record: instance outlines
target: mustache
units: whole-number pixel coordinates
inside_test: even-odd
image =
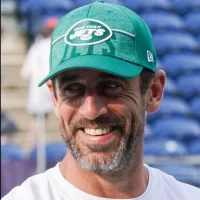
[[[93,120],[89,120],[85,118],[83,119],[81,119],[77,122],[72,124],[70,128],[73,134],[78,130],[83,128],[86,127],[94,125],[106,127],[106,126],[110,126],[122,129],[125,127],[125,120],[121,119],[117,117],[109,117],[105,116],[101,116]]]

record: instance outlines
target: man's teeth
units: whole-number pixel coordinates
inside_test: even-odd
[[[86,134],[93,135],[101,135],[109,133],[111,130],[111,128],[109,127],[107,128],[99,129],[95,129],[85,128],[85,130],[84,130]]]

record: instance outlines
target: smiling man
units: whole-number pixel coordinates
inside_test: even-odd
[[[46,82],[52,97],[55,113],[58,119],[62,136],[67,146],[67,156],[53,168],[42,174],[31,177],[20,186],[13,189],[3,200],[104,200],[113,199],[158,200],[200,200],[200,190],[192,186],[180,182],[168,175],[143,163],[144,128],[146,121],[146,113],[153,113],[159,108],[162,99],[165,81],[165,73],[161,70],[156,71],[156,55],[151,34],[146,24],[137,14],[125,7],[119,5],[106,3],[99,1],[74,10],[62,18],[54,30],[51,41],[50,68],[49,75],[39,84],[40,86]]]

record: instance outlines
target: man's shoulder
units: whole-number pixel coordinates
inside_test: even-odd
[[[195,200],[199,200],[200,198],[200,189],[194,186],[181,182],[177,180],[172,176],[165,173],[158,169],[152,168],[151,168],[154,174],[155,177],[156,175],[157,183],[161,185],[162,185],[163,194],[165,194],[171,196],[171,199],[177,199],[188,200],[192,199]]]
[[[50,186],[49,173],[55,169],[53,168],[52,168],[43,173],[30,177],[21,184],[21,185],[14,188],[4,197],[3,198],[2,200],[23,200],[27,199],[32,200],[42,200],[47,198],[45,196],[47,192],[51,187]]]

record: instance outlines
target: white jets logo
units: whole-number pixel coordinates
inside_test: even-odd
[[[100,26],[87,26],[85,27],[76,28],[75,30],[75,33],[70,35],[71,36],[69,36],[71,40],[75,40],[73,39],[80,37],[80,40],[89,40],[93,38],[95,36],[102,36],[104,34],[105,30],[100,28],[102,27]]]
[[[67,44],[74,46],[78,46],[91,45],[97,44],[105,41],[109,39],[112,35],[112,30],[104,23],[98,20],[92,19],[86,19],[79,21],[72,26],[70,28],[65,35],[64,40]]]

